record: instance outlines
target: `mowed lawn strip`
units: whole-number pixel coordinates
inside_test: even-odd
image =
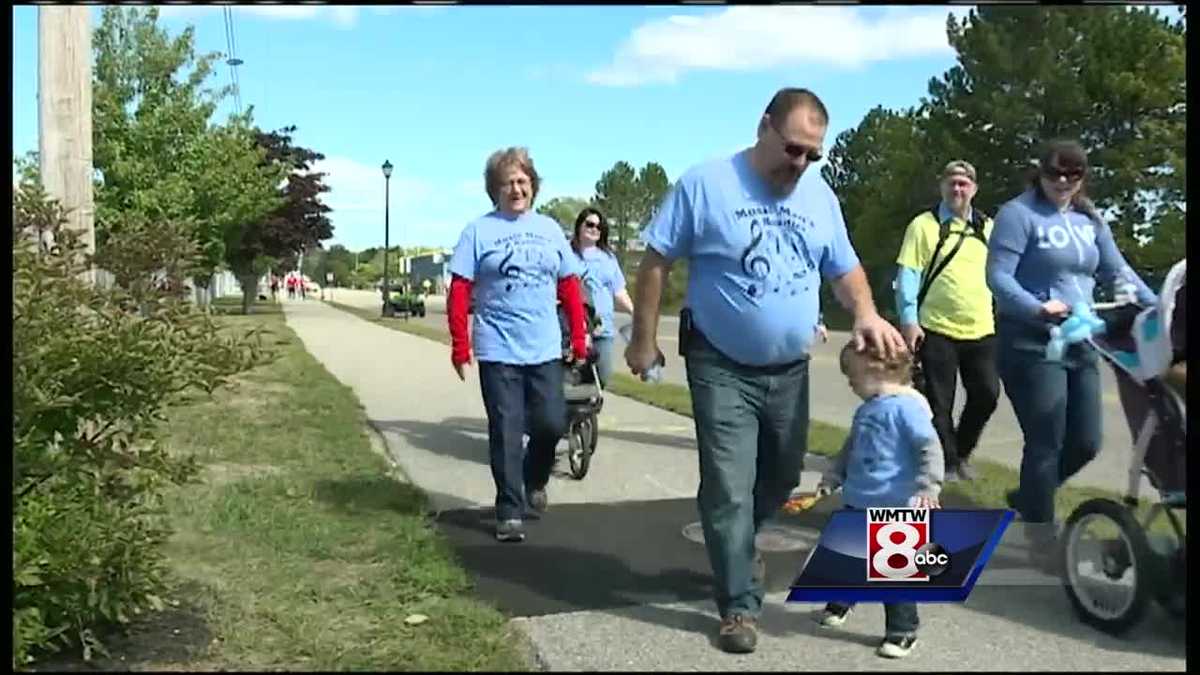
[[[212,642],[200,659],[238,669],[369,670],[529,670],[522,645],[497,610],[472,597],[470,576],[458,565],[451,549],[426,516],[426,499],[419,489],[391,477],[389,464],[372,446],[358,399],[310,356],[272,303],[256,303],[253,315],[224,317],[232,326],[269,328],[278,359],[243,375],[234,388],[172,412],[168,442],[174,452],[194,453],[204,468],[202,482],[175,490],[167,500],[176,534],[168,545],[172,571],[202,609]]]
[[[975,459],[972,463],[978,471],[979,477],[973,481],[947,483],[943,489],[943,502],[950,507],[1007,508],[1004,494],[1018,484],[1019,473],[1006,466],[984,459]],[[692,416],[690,394],[685,386],[666,383],[647,383],[626,373],[615,373],[608,390],[617,395],[626,397],[688,417]],[[424,324],[380,317],[377,311],[331,302],[335,307],[382,326],[449,344],[448,331],[435,329]],[[839,451],[848,433],[846,428],[812,419],[809,434],[809,450],[816,454],[833,457]],[[1057,491],[1056,498],[1057,517],[1064,520],[1079,505],[1092,498],[1122,499],[1116,491],[1097,488],[1068,486]],[[1152,523],[1151,531],[1168,535],[1172,531],[1166,519],[1160,516]],[[1143,498],[1135,511],[1140,522],[1149,514],[1149,498]]]

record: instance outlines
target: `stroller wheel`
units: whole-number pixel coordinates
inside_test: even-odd
[[[1129,510],[1117,502],[1105,499],[1092,499],[1079,506],[1069,518],[1064,529],[1064,587],[1068,597],[1082,621],[1110,634],[1117,635],[1126,631],[1140,621],[1155,594],[1153,587],[1159,577],[1159,561],[1149,545],[1145,532]]]
[[[571,474],[576,480],[582,480],[588,472],[591,458],[596,446],[596,429],[594,416],[588,415],[572,421],[568,433],[568,457]]]

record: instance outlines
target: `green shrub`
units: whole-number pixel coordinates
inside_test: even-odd
[[[14,199],[13,306],[13,667],[29,664],[36,654],[78,644],[89,659],[105,629],[129,622],[134,615],[161,608],[165,566],[160,547],[169,534],[161,509],[163,488],[188,481],[197,471],[193,458],[171,455],[156,439],[166,409],[197,390],[209,392],[265,358],[261,334],[228,335],[210,317],[168,292],[154,294],[144,284],[133,290],[99,288],[86,281],[87,260],[76,236],[60,227],[63,212],[34,186],[24,185]],[[34,243],[33,234],[50,231],[56,243],[52,250]]]

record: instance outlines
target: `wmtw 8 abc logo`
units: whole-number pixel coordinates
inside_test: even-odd
[[[917,582],[926,582],[946,571],[950,565],[950,556],[940,544],[932,541],[930,521],[930,510],[926,508],[868,508],[867,513],[867,581],[888,582],[912,581]]]

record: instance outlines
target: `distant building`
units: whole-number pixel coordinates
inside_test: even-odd
[[[450,283],[449,264],[452,250],[445,249],[438,252],[433,252],[407,258],[409,278],[415,288],[420,288],[426,279],[432,283],[430,292],[437,295],[444,295]]]

